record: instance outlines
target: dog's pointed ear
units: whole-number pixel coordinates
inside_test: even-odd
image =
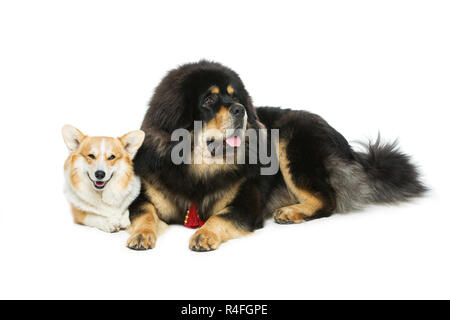
[[[136,153],[141,146],[143,142],[145,137],[145,133],[141,130],[135,130],[137,131],[132,131],[126,134],[119,138],[120,141],[123,145],[125,149],[128,153],[129,154],[131,159],[133,159]]]
[[[65,125],[62,129],[62,133],[64,141],[70,152],[72,152],[76,151],[86,136],[79,130],[76,128],[70,125]]]

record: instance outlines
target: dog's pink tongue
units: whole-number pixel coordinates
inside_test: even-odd
[[[95,184],[96,186],[100,187],[104,186],[105,182],[101,181],[96,181]]]
[[[237,136],[235,136],[233,137],[227,138],[226,141],[227,144],[232,147],[239,147],[241,144],[241,138]]]

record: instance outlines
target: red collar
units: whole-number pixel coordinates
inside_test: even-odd
[[[195,229],[199,228],[199,227],[203,226],[204,223],[198,215],[196,205],[192,204],[187,211],[184,222],[184,226],[188,228]]]

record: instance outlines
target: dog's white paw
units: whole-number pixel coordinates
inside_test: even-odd
[[[120,221],[118,220],[112,220],[108,218],[101,216],[93,214],[88,214],[84,220],[83,224],[92,227],[96,228],[105,232],[116,232],[120,230]]]
[[[116,221],[108,219],[102,219],[96,227],[101,230],[105,232],[111,233],[119,231],[121,227],[119,221]]]
[[[122,217],[120,221],[120,228],[122,229],[126,229],[130,226],[131,222],[130,222],[128,210]]]

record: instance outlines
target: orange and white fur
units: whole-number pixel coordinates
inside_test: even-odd
[[[66,125],[62,129],[63,137],[70,153],[65,163],[64,170],[65,182],[64,193],[71,206],[75,223],[97,228],[106,232],[114,232],[127,228],[130,224],[128,207],[139,194],[141,185],[139,177],[134,175],[132,160],[144,140],[145,133],[139,130],[130,132],[119,138],[105,137],[91,137],[84,135],[81,131],[70,125]]]

